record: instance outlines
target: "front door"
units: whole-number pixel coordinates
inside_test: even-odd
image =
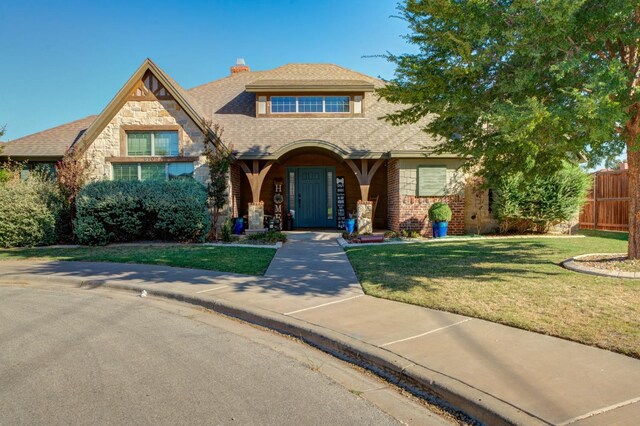
[[[302,228],[323,227],[335,226],[335,218],[333,210],[334,182],[333,182],[335,174],[333,167],[297,167],[289,169],[288,177],[295,182],[293,197],[290,199],[289,208],[295,211],[295,225]],[[290,205],[295,203],[295,208]]]

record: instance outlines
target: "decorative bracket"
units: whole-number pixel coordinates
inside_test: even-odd
[[[370,170],[368,166],[368,159],[361,159],[361,171],[357,166],[353,160],[349,159],[345,160],[356,176],[360,186],[361,196],[363,201],[368,201],[369,191],[370,185],[373,177],[380,166],[384,163],[384,159],[380,158],[374,163]]]
[[[260,171],[260,164],[259,160],[253,160],[252,165],[252,170],[247,166],[246,162],[241,160],[239,163],[240,166],[245,173],[249,182],[251,188],[252,194],[252,200],[255,204],[260,201],[260,194],[262,185],[267,174],[274,163],[273,161],[268,161]]]

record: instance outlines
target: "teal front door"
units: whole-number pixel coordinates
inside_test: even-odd
[[[295,181],[293,197],[290,197],[289,208],[295,211],[295,225],[302,228],[323,227],[335,226],[335,215],[333,211],[334,183],[335,173],[333,167],[297,167],[295,168],[289,168],[288,179]],[[291,188],[291,182],[289,182],[289,188]],[[291,204],[295,204],[294,208]]]

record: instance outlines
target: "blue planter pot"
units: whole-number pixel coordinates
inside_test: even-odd
[[[356,219],[350,218],[345,220],[345,224],[346,230],[349,234],[352,234],[354,232]]]
[[[233,229],[233,234],[240,235],[243,233],[244,229],[244,222],[243,218],[236,218],[235,223]]]
[[[440,238],[445,237],[447,236],[448,228],[448,222],[435,222],[432,224],[433,236],[435,238]]]

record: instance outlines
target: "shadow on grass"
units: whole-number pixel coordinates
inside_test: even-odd
[[[478,244],[471,242],[456,242],[353,248],[348,249],[349,257],[361,280],[368,280],[383,288],[394,290],[407,290],[414,286],[419,286],[428,291],[434,291],[439,285],[434,282],[425,282],[424,277],[429,280],[448,279],[465,279],[480,282],[489,282],[512,281],[519,278],[534,279],[544,279],[564,273],[552,259],[561,257],[562,251],[543,243],[535,241],[513,241],[489,242],[485,240]]]
[[[225,292],[238,294],[247,293],[248,297],[267,295],[277,301],[292,296],[333,296],[360,292],[361,288],[343,251],[335,242],[335,237],[320,239],[314,238],[314,232],[292,236],[287,250],[283,249],[276,262],[274,274],[264,276],[275,254],[275,250],[261,248],[213,247],[120,247],[84,247],[73,249],[29,249],[0,251],[0,260],[18,260],[38,258],[39,262],[21,262],[19,266],[4,267],[0,261],[0,278],[6,279],[21,274],[36,274],[54,277],[71,277],[98,282],[88,287],[101,287],[100,281],[130,282],[147,285],[151,288],[165,288],[198,293],[204,285],[222,285],[226,287]],[[310,241],[292,246],[297,239]],[[351,276],[346,276],[345,271],[351,271]]]
[[[578,232],[580,235],[584,235],[590,237],[604,238],[617,240],[622,241],[628,241],[628,232],[623,232],[605,231],[584,229]]]
[[[107,262],[130,264],[145,264],[158,265],[256,275],[263,275],[275,252],[269,249],[253,248],[224,247],[180,246],[109,246],[105,247],[47,248],[0,250],[0,260],[46,259],[68,261]]]

